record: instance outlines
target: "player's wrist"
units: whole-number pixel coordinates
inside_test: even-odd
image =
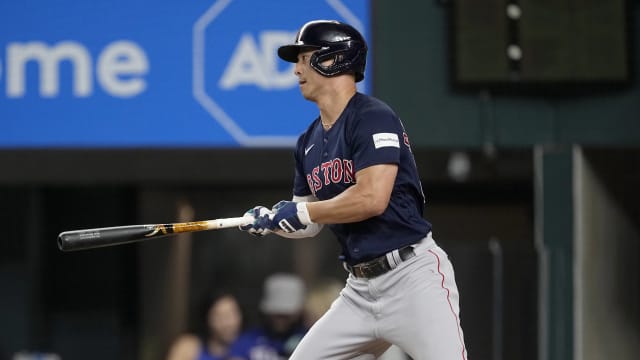
[[[307,202],[298,202],[296,205],[297,213],[298,217],[303,225],[310,225],[315,223],[311,220],[311,219],[310,215],[308,211]]]

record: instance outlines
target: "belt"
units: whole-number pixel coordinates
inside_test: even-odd
[[[352,266],[345,263],[345,268],[353,275],[360,278],[374,278],[383,274],[395,268],[399,263],[407,260],[415,256],[413,245],[408,245],[366,262],[363,262]]]

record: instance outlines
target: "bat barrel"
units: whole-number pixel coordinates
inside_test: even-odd
[[[60,233],[57,240],[59,249],[63,251],[69,251],[82,250],[101,247],[116,245],[133,242],[146,240],[145,236],[148,236],[154,229],[154,225],[133,225],[126,226],[68,231]],[[158,237],[158,234],[153,237]]]

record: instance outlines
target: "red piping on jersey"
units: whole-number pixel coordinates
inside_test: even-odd
[[[441,264],[439,256],[432,250],[428,250],[431,254],[435,256],[437,260],[438,269],[438,273],[441,275],[442,279],[441,287],[447,292],[447,302],[449,303],[450,309],[455,318],[459,340],[462,346],[462,359],[464,360],[466,359],[465,354],[465,347],[464,342],[462,338],[461,333],[460,323],[458,317],[453,308],[450,298],[450,290],[444,285],[445,281],[445,275],[441,272],[440,267]]]

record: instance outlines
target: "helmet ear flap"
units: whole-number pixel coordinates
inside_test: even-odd
[[[358,69],[355,69],[359,64],[364,63],[364,57],[365,55],[359,46],[354,46],[353,40],[341,43],[333,44],[329,47],[324,47],[312,54],[310,60],[310,66],[322,75],[329,77],[338,75],[342,73],[350,72],[354,72],[358,73]],[[327,65],[322,64],[328,60],[333,60],[331,64]]]

